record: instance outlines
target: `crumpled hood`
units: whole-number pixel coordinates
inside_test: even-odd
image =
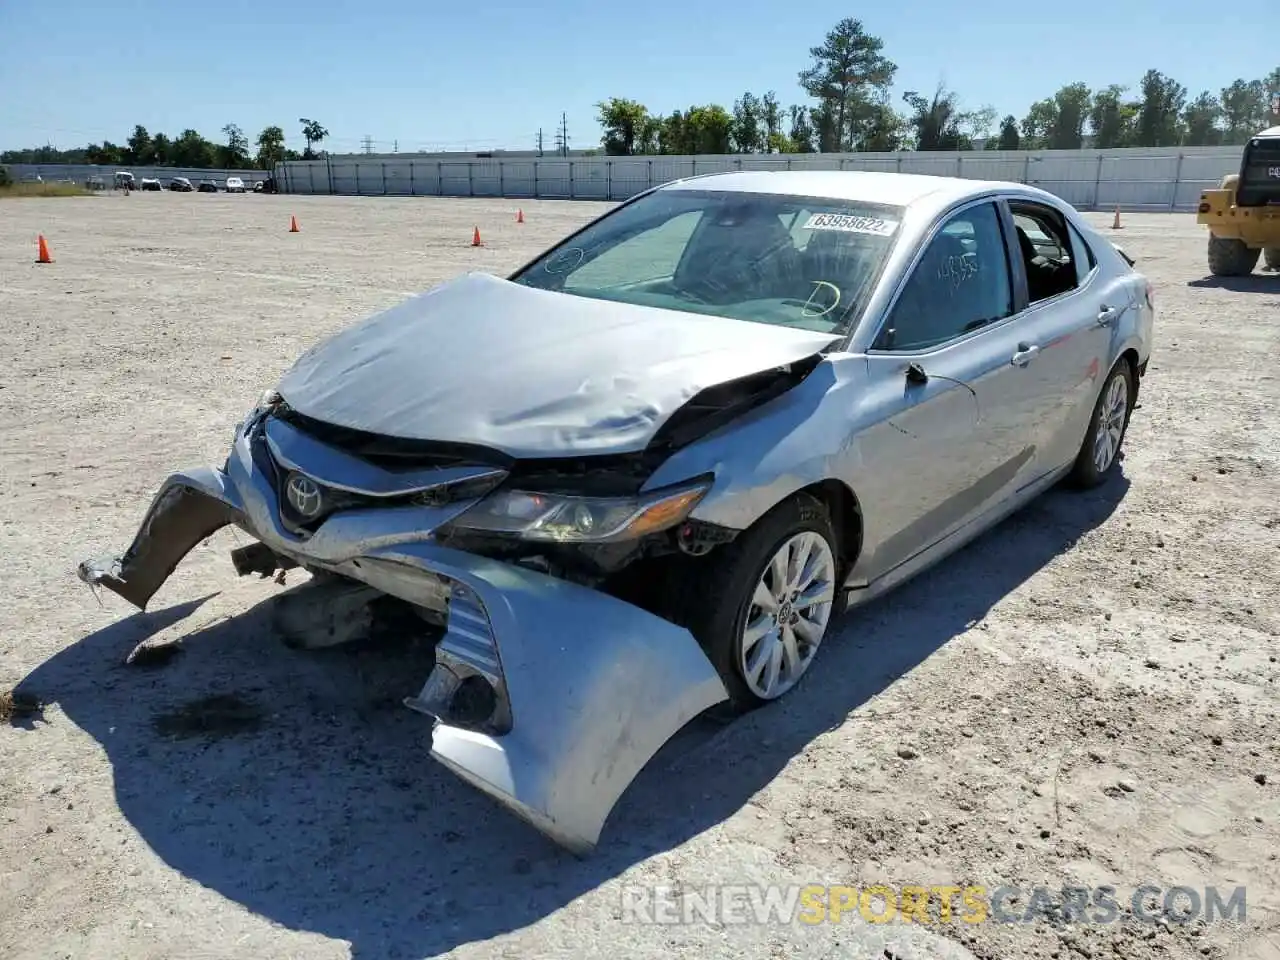
[[[399,438],[482,444],[519,458],[631,452],[643,449],[665,420],[695,394],[708,387],[807,358],[835,341],[831,334],[596,300],[530,288],[488,274],[472,273],[446,283],[349,328],[307,351],[277,386],[284,400],[302,415],[337,425]]]

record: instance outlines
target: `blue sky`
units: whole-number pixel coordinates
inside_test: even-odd
[[[1172,75],[1195,93],[1220,88],[1236,77],[1262,78],[1280,59],[1257,28],[1257,14],[1242,4],[1207,5],[1199,0],[1073,0],[1046,4],[1017,0],[917,0],[913,3],[856,5],[823,0],[789,4],[762,0],[592,0],[541,0],[535,3],[386,0],[358,5],[331,0],[229,0],[197,5],[151,0],[0,1],[0,150],[49,143],[62,148],[108,139],[123,143],[135,123],[172,135],[189,126],[218,141],[222,125],[235,121],[252,138],[268,123],[283,126],[291,146],[301,147],[298,117],[316,118],[330,130],[329,150],[359,150],[366,134],[379,150],[447,149],[532,146],[540,125],[549,147],[562,111],[566,112],[572,147],[598,146],[594,102],[612,95],[636,98],[658,113],[706,102],[730,103],[745,90],[776,90],[782,103],[805,102],[795,74],[809,63],[808,51],[841,16],[858,16],[899,66],[895,97],[908,88],[931,92],[940,80],[957,90],[965,107],[986,105],[1021,116],[1031,102],[1070,82],[1136,84],[1148,66]]]

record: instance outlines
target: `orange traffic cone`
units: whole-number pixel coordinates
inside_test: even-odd
[[[471,245],[474,247],[478,247],[483,245],[478,227],[477,225],[474,230],[473,237]]]
[[[516,222],[521,224],[525,222],[523,214],[522,209],[518,209],[516,218]]]
[[[1120,217],[1120,206],[1117,204],[1115,208],[1114,216],[1112,225],[1112,229],[1122,229]]]
[[[291,222],[289,232],[294,233],[300,232],[296,219],[297,216],[291,215]]]
[[[38,237],[38,252],[37,263],[52,263],[53,261],[44,237],[41,233]]]

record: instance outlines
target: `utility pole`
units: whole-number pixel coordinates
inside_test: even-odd
[[[562,113],[562,119],[557,128],[556,135],[556,150],[558,154],[565,156],[569,156],[569,141],[567,133],[567,123],[565,118],[565,114]]]
[[[372,153],[372,138],[367,134],[363,139],[364,151],[367,155]]]
[[[543,154],[543,131],[540,127],[537,134],[537,151],[540,158]]]
[[[398,153],[398,139],[393,140],[393,153]]]

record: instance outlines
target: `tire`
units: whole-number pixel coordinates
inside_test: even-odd
[[[1089,424],[1069,477],[1071,484],[1079,489],[1091,489],[1103,483],[1115,472],[1131,416],[1136,390],[1135,374],[1128,360],[1122,357],[1111,370],[1100,391],[1090,416]],[[1101,429],[1109,422],[1112,428],[1110,435],[1112,446],[1108,457],[1103,458],[1103,451],[1099,449]],[[1123,400],[1123,411],[1117,411],[1114,404],[1119,400]],[[1120,422],[1115,422],[1118,413]]]
[[[1251,273],[1259,258],[1261,251],[1257,248],[1249,248],[1241,239],[1221,238],[1210,235],[1208,243],[1208,253],[1207,258],[1210,271],[1214,276],[1234,277],[1245,276]]]
[[[1280,271],[1280,247],[1268,247],[1263,249],[1263,258],[1266,267],[1274,271]]]
[[[814,496],[798,494],[781,503],[727,545],[707,556],[693,577],[685,577],[673,620],[684,624],[698,640],[726,686],[733,710],[745,711],[786,695],[806,673],[833,621],[841,611],[839,583],[841,572],[838,541],[826,506]],[[753,600],[776,556],[797,537],[805,537],[819,567],[829,564],[830,590],[826,600],[805,608],[813,615],[802,622],[820,624],[820,629],[806,641],[795,628],[801,610],[785,600],[783,614],[791,613],[790,629],[776,633],[778,638],[788,633],[799,656],[789,676],[782,676],[786,667],[785,644],[774,636],[776,627],[761,635],[753,647],[744,648],[748,620],[770,622],[774,616],[755,605]],[[772,690],[765,687],[771,669],[767,664],[754,682],[748,677],[745,654],[775,648],[779,651],[778,683]]]

